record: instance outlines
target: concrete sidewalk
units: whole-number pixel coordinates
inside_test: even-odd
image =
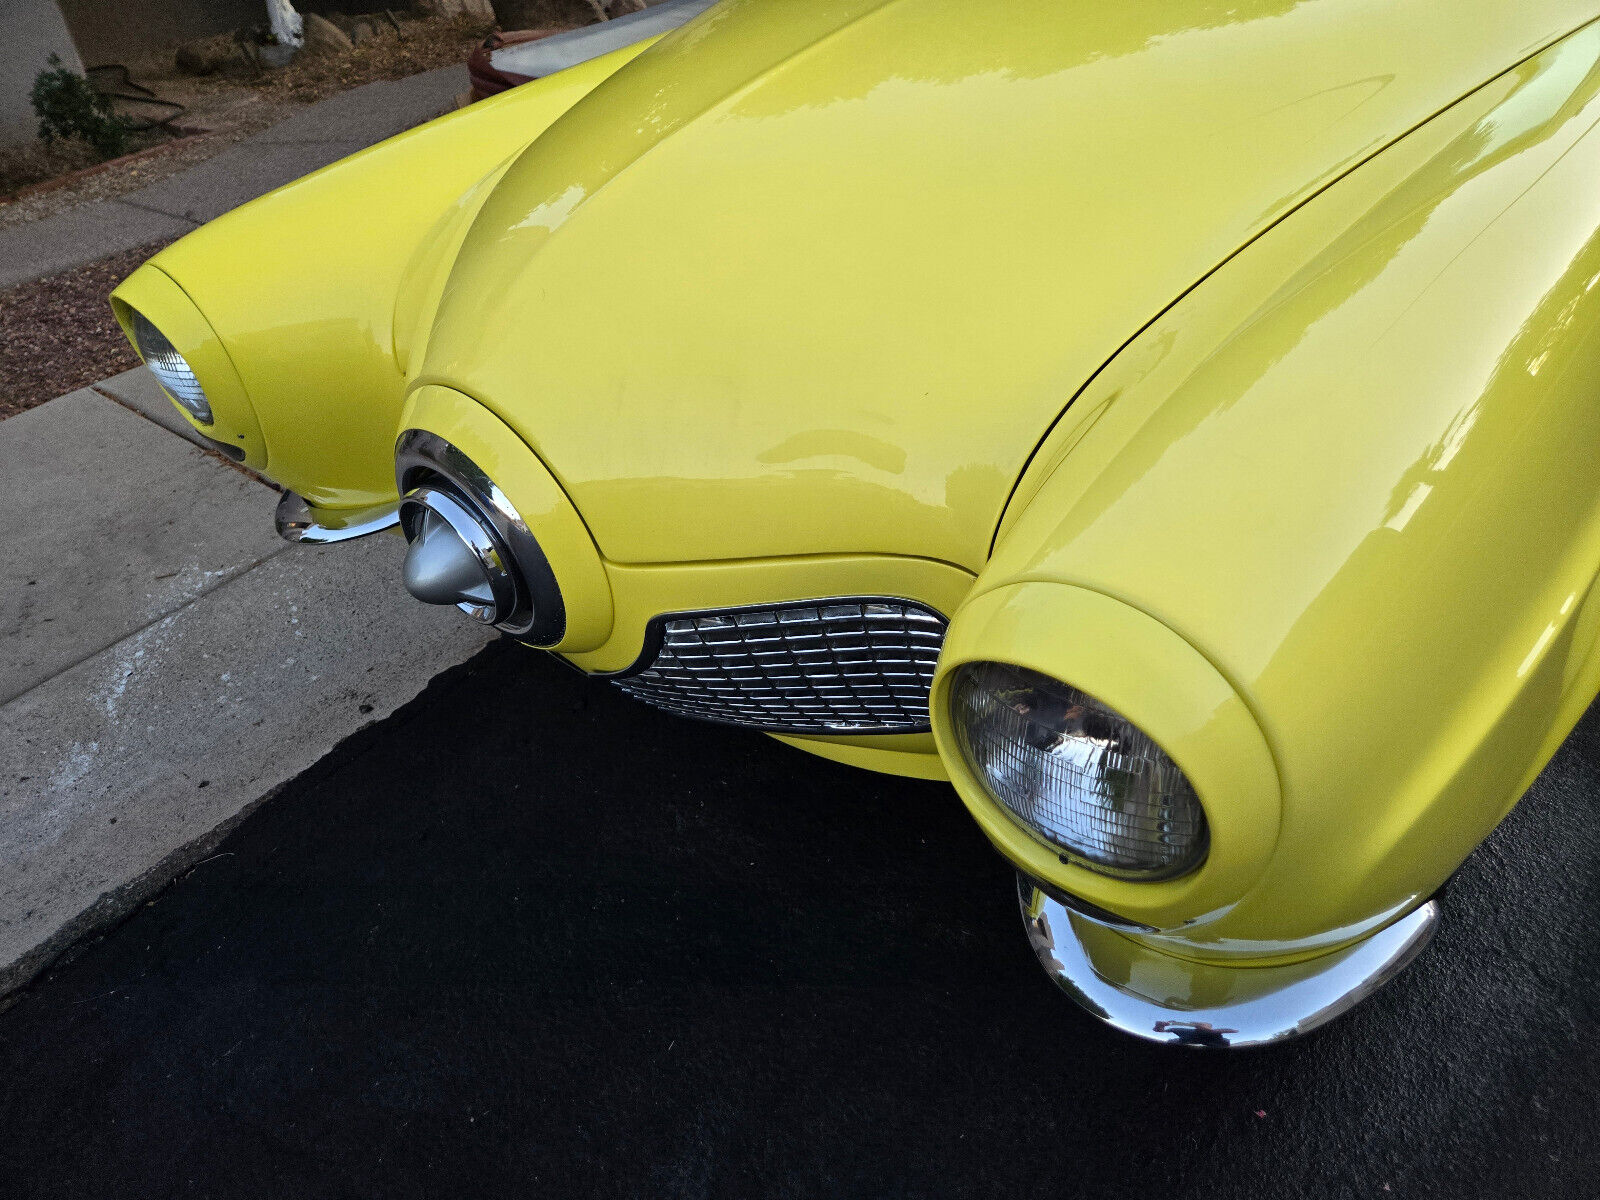
[[[451,66],[392,82],[375,82],[338,95],[313,106],[189,170],[123,196],[71,209],[56,217],[0,231],[0,289],[65,270],[167,237],[176,237],[256,197],[447,111],[467,81],[464,67]]]
[[[334,547],[289,546],[271,529],[272,489],[91,388],[0,422],[0,476],[19,503],[9,508],[0,560],[0,996],[25,982],[75,939],[129,910],[203,856],[233,821],[348,735],[412,698],[438,672],[474,654],[489,637],[457,614],[416,604],[397,583],[403,542],[387,535]],[[160,394],[140,371],[113,382],[120,392]]]
[[[404,543],[388,535],[332,547],[289,546],[272,532],[273,489],[204,449],[144,368],[139,368],[0,422],[0,475],[12,500],[0,529],[0,974],[0,997],[22,985],[74,941],[122,915],[201,858],[239,817],[354,731],[411,699],[437,672],[466,659],[490,640],[487,631],[411,600],[397,583]],[[323,102],[189,170],[133,194],[0,232],[0,288],[189,230],[241,203],[445,111],[465,78],[454,66],[394,83],[374,83]]]

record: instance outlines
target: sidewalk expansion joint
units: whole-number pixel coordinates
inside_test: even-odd
[[[207,445],[188,439],[184,439],[216,461],[246,476],[280,495],[284,489],[277,483],[249,467],[230,458],[211,445]],[[103,380],[89,387],[98,395],[116,404],[137,416],[163,429],[168,429],[148,413],[107,390],[101,385],[108,381]],[[197,438],[203,436],[196,431]]]
[[[137,202],[121,197],[115,197],[105,202],[117,204],[171,219],[183,221],[197,228],[206,223],[187,213],[180,213]]]
[[[216,594],[287,551],[296,547],[286,541],[282,546],[260,557],[183,601],[170,611],[88,651],[64,665],[52,675],[33,684],[14,695],[0,699],[0,712],[27,696],[110,649],[170,621],[199,602]]]
[[[360,139],[344,137],[315,137],[295,138],[291,137],[277,138],[261,136],[253,140],[256,144],[282,146],[351,146],[359,148],[365,148],[373,144]]]

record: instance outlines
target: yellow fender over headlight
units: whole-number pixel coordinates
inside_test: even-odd
[[[471,398],[446,388],[426,385],[412,393],[403,408],[400,430],[422,430],[439,436],[460,451],[499,488],[538,543],[555,575],[566,613],[565,628],[559,641],[543,648],[573,653],[592,650],[604,643],[613,626],[614,610],[610,586],[599,553],[579,514],[544,464],[509,427]]]
[[[202,384],[213,415],[212,425],[200,424],[169,394],[177,410],[207,437],[243,456],[242,461],[258,470],[265,466],[266,450],[259,421],[231,357],[210,323],[186,294],[166,273],[148,266],[132,275],[117,291],[113,299],[113,312],[126,337],[137,347],[131,316],[136,311],[153,319],[159,329],[183,357]]]
[[[1023,582],[987,592],[971,600],[953,620],[931,699],[933,727],[942,756],[961,796],[995,846],[1025,871],[1131,921],[1164,930],[1199,921],[1223,911],[1251,887],[1271,854],[1279,825],[1280,791],[1272,754],[1255,720],[1230,683],[1188,643],[1158,621],[1117,600],[1087,589],[1049,582]],[[949,682],[963,663],[997,661],[1025,667],[1071,684],[1114,708],[1141,728],[1177,762],[1194,786],[1207,813],[1211,834],[1210,852],[1200,868],[1175,880],[1147,883],[1113,879],[1063,859],[1056,849],[1028,833],[973,775],[952,728]]]
[[[1256,719],[1277,767],[1283,806],[1269,863],[1226,915],[1162,940],[1172,953],[1260,960],[1337,947],[1368,935],[1429,899],[1505,814],[1594,696],[1600,673],[1600,487],[1600,409],[1593,399],[1600,349],[1600,24],[1508,72],[1307,204],[1170,308],[1084,388],[1020,485],[979,589],[1043,581],[1111,596],[1173,631],[1228,679]],[[1143,721],[1164,681],[1141,677],[1152,663],[1125,661],[1131,695],[1101,694],[1078,665],[1118,645],[1097,626],[1059,622],[1036,632],[1059,664],[1036,664]],[[1193,780],[1217,821],[1220,851],[1229,798],[1197,774]],[[1167,748],[1187,771],[1193,751],[1177,739]],[[1045,881],[1068,886],[1062,867]]]
[[[433,121],[334,164],[228,213],[162,251],[120,286],[113,298],[125,326],[128,305],[143,313],[189,359],[205,389],[226,392],[213,438],[246,446],[248,463],[306,498],[330,525],[339,510],[357,510],[393,501],[392,446],[388,438],[407,392],[406,353],[421,337],[454,250],[502,166],[651,43],[645,41]],[[205,366],[227,364],[217,380]]]

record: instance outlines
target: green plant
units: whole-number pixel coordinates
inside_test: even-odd
[[[63,66],[58,55],[51,54],[48,68],[36,76],[30,96],[32,107],[40,120],[39,135],[48,145],[58,139],[78,138],[87,143],[103,158],[113,158],[127,151],[129,129],[124,121],[113,113],[109,99],[96,91],[85,77]]]

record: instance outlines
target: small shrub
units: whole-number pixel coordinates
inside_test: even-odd
[[[63,66],[58,55],[52,54],[49,59],[50,68],[37,74],[30,97],[33,108],[40,120],[39,135],[47,145],[59,139],[77,138],[87,143],[103,158],[113,158],[127,151],[129,129],[125,122],[113,113],[109,99],[95,91],[87,79]]]

